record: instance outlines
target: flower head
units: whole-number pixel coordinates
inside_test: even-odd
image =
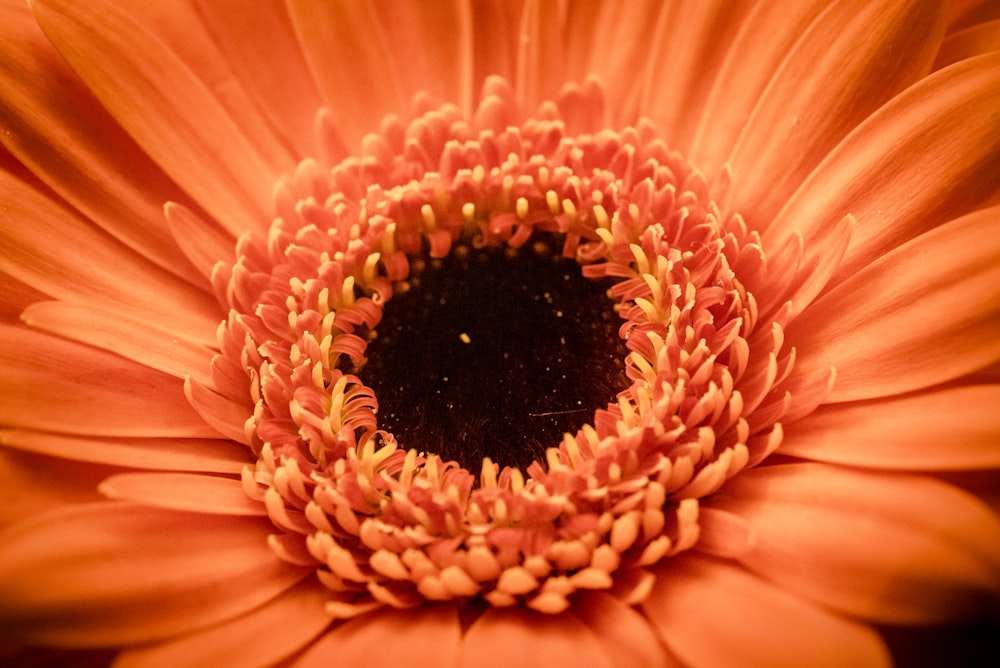
[[[999,465],[998,384],[1000,67],[988,5],[953,10],[921,2],[827,3],[261,3],[255,16],[224,3],[174,3],[148,8],[107,0],[87,4],[47,0],[5,4],[0,131],[4,298],[0,450],[10,498],[0,539],[0,609],[20,659],[44,647],[117,653],[116,665],[384,663],[388,665],[530,665],[888,664],[894,628],[984,619],[1000,599],[1000,525],[989,492]]]

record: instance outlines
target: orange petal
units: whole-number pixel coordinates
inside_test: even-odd
[[[102,439],[97,437],[83,437],[19,430],[0,430],[0,444],[7,447],[63,459],[133,468],[215,473],[240,473],[245,465],[252,461],[251,453],[244,447],[228,440],[214,439],[150,438],[139,439],[131,438]]]
[[[187,2],[175,5],[161,2],[122,2],[118,0],[103,0],[111,6],[118,7],[127,15],[125,22],[143,26],[150,36],[159,41],[198,79],[244,137],[248,138],[255,150],[276,173],[288,173],[298,162],[286,143],[278,136],[279,130],[260,110],[256,97],[245,89],[241,78],[237,76],[236,65],[221,48],[215,35],[207,29],[201,13],[193,3]],[[267,44],[267,49],[259,49],[274,58],[280,58],[266,34],[258,34],[259,44]],[[301,64],[301,60],[280,63],[290,68]],[[235,24],[244,21],[230,21]],[[315,106],[308,110],[315,112]]]
[[[593,634],[603,649],[604,655],[617,668],[679,668],[683,665],[672,655],[667,652],[649,623],[641,614],[615,597],[602,592],[583,592],[576,595],[571,610]]]
[[[568,3],[566,25],[560,38],[565,50],[564,64],[566,71],[565,81],[581,82],[590,74],[596,75],[604,87],[606,99],[611,101],[611,126],[618,127],[635,124],[639,116],[638,108],[644,77],[635,75],[638,63],[647,63],[649,46],[653,41],[658,26],[656,19],[664,4],[659,0],[637,0],[628,2]],[[594,48],[595,43],[611,44],[614,48]],[[552,68],[548,63],[540,63],[542,68]]]
[[[251,12],[241,0],[200,0],[196,7],[224,54],[224,61],[229,63],[272,126],[300,157],[315,155],[314,117],[322,102],[305,62],[283,0],[255,3]]]
[[[836,381],[828,402],[860,400],[911,391],[956,378],[999,359],[997,307],[1000,301],[1000,207],[974,213],[919,236],[857,273],[811,304],[786,330],[786,344],[796,347],[799,353],[793,374],[807,374],[832,365],[836,368]]]
[[[400,77],[408,98],[418,92],[427,91],[433,100],[439,103],[453,103],[468,111],[472,112],[477,83],[472,78],[472,30],[470,23],[473,10],[468,2],[461,0],[449,0],[444,2],[398,3],[394,2],[372,3],[380,24],[386,27],[388,49],[386,55],[396,76]]]
[[[878,400],[827,406],[788,427],[779,452],[814,460],[880,469],[919,470],[956,470],[1000,468],[1000,412],[1000,385],[982,385],[933,391],[889,400]]]
[[[204,420],[221,434],[239,443],[249,445],[248,438],[244,426],[246,422],[252,415],[252,408],[233,402],[192,377],[188,377],[185,382],[184,387],[185,394],[193,407]]]
[[[512,82],[515,78],[517,55],[519,45],[520,15],[522,2],[512,2],[508,0],[482,0],[471,3],[472,15],[470,28],[472,32],[473,86],[479,86],[490,76],[496,75]]]
[[[270,193],[277,176],[290,165],[269,163],[203,81],[156,34],[107,0],[79,3],[69,0],[33,0],[31,4],[37,21],[57,49],[106,108],[153,159],[207,211],[234,233],[261,228],[270,221]]]
[[[214,476],[189,473],[144,473],[125,473],[109,477],[100,484],[99,491],[107,497],[118,500],[134,502],[154,507],[198,513],[225,515],[266,516],[267,512],[263,504],[249,498],[239,480]]]
[[[515,81],[515,92],[518,99],[530,113],[544,101],[552,99],[566,80],[562,9],[558,4],[539,0],[526,0],[522,8],[520,32],[521,37],[518,41],[517,64],[517,75]]]
[[[933,68],[935,70],[942,68],[964,59],[995,51],[1000,50],[1000,20],[994,20],[972,26],[949,35],[942,44]]]
[[[243,668],[263,668],[277,664],[306,645],[330,624],[330,616],[323,610],[329,592],[310,577],[262,606],[231,621],[155,645],[124,651],[116,657],[114,668],[168,668],[204,666],[239,666]]]
[[[746,18],[746,3],[734,3],[728,0],[665,3],[657,16],[650,15],[647,21],[656,25],[644,59],[647,64],[643,78],[640,106],[640,115],[649,117],[656,125],[659,132],[671,146],[684,152],[688,147],[716,74],[725,56],[725,49],[719,46],[731,43]],[[619,76],[631,76],[626,71]]]
[[[746,124],[729,160],[733,172],[731,209],[743,213],[753,227],[765,226],[809,173],[844,136],[880,106],[928,71],[944,31],[944,5],[931,6],[918,0],[894,0],[890,2],[868,3],[843,2],[830,5],[810,26],[776,72]]]
[[[87,647],[147,642],[197,630],[247,613],[291,587],[308,572],[281,562],[269,549],[265,536],[274,528],[267,520],[182,513],[124,503],[110,502],[75,506],[13,527],[0,536],[0,615],[5,620],[4,633],[25,642]]]
[[[552,615],[535,612],[522,607],[510,608],[490,607],[467,629],[462,642],[460,667],[465,668],[508,668],[514,666],[546,666],[552,668],[578,668],[583,665],[592,668],[613,668],[614,664],[604,654],[600,643],[590,629],[574,615],[567,613]]]
[[[345,144],[352,150],[360,145],[362,135],[377,130],[379,121],[388,113],[400,114],[409,110],[412,96],[417,90],[405,77],[405,72],[428,70],[428,62],[420,51],[409,53],[410,63],[399,69],[392,58],[394,48],[391,42],[407,29],[419,29],[420,25],[387,25],[382,22],[373,3],[321,3],[293,0],[289,4],[289,13],[315,80]],[[452,41],[450,37],[438,40],[443,44]]]
[[[0,220],[0,270],[21,282],[55,298],[71,301],[114,302],[127,306],[136,316],[155,321],[169,320],[176,329],[214,340],[214,332],[219,320],[218,309],[209,295],[150,263],[89,223],[48,195],[43,186],[28,175],[9,173],[0,166],[0,208],[5,214]]]
[[[295,668],[325,668],[332,665],[361,666],[368,668],[396,668],[403,665],[415,668],[435,668],[455,665],[461,636],[458,614],[454,606],[438,606],[424,605],[413,609],[382,609],[347,621],[327,633],[291,665]]]
[[[836,616],[760,579],[735,565],[705,557],[685,555],[668,560],[658,572],[657,584],[642,608],[665,642],[688,666],[803,666],[836,668],[842,666],[889,666],[891,661],[881,639],[872,629]]]
[[[210,364],[214,351],[201,343],[187,339],[184,335],[135,317],[125,309],[80,303],[47,301],[33,304],[26,309],[21,318],[29,326],[100,348],[181,379],[189,375],[205,379],[209,378]]]
[[[101,436],[128,436],[212,438],[219,435],[202,421],[184,398],[181,384],[178,380],[105,351],[81,345],[22,327],[0,325],[0,422],[7,426],[70,434]]]
[[[101,500],[97,487],[101,480],[109,475],[121,471],[117,468],[54,459],[29,452],[0,448],[0,527],[5,527],[40,513],[59,507]]]
[[[150,261],[190,281],[198,279],[162,226],[162,201],[181,198],[183,194],[98,104],[41,33],[26,4],[17,2],[4,5],[4,18],[0,26],[0,141],[25,165],[58,194],[97,223],[102,228]]]
[[[758,537],[756,548],[740,559],[749,567],[781,585],[848,614],[891,624],[938,623],[981,612],[982,606],[996,606],[1000,599],[1000,519],[979,500],[963,491],[929,477],[856,470],[815,463],[800,463],[751,469],[734,478],[710,504],[744,516]]]
[[[221,228],[213,221],[205,220],[189,208],[175,202],[168,202],[163,206],[169,231],[178,242],[184,254],[204,278],[211,280],[212,271],[216,263],[234,258],[236,241],[232,235]]]
[[[1000,109],[1000,54],[967,60],[932,75],[892,100],[840,143],[798,190],[764,233],[764,249],[780,246],[789,237],[802,233],[808,246],[814,234],[850,214],[856,219],[850,245],[834,283],[850,276],[889,250],[931,227],[975,210],[994,200],[1000,183],[1000,125],[995,121]]]
[[[783,59],[816,16],[830,3],[825,0],[801,0],[793,3],[784,4],[769,2],[753,3],[739,29],[726,48],[725,57],[712,81],[711,89],[703,109],[693,120],[697,122],[696,131],[687,155],[689,160],[700,168],[713,173],[725,162],[759,98]],[[712,44],[717,49],[722,47],[718,41]]]

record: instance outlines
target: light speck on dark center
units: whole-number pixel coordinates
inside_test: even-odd
[[[484,456],[499,464],[526,467],[560,442],[564,432],[575,432],[628,385],[623,360],[627,351],[617,332],[621,322],[607,296],[608,280],[595,281],[582,277],[579,265],[539,245],[515,251],[509,248],[477,249],[458,247],[445,260],[413,259],[409,290],[397,292],[387,303],[375,338],[367,348],[367,362],[358,375],[377,393],[379,427],[393,433],[401,446],[454,460],[477,474]]]

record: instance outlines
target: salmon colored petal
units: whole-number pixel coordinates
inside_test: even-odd
[[[410,109],[411,95],[417,91],[408,86],[389,58],[391,35],[380,21],[372,3],[313,2],[309,0],[289,0],[288,9],[315,81],[334,119],[344,144],[352,151],[357,148],[363,135],[377,130],[379,121],[387,114],[405,112]],[[414,53],[410,55],[415,61],[423,58],[422,54]]]
[[[697,125],[687,156],[692,163],[711,173],[720,168],[731,152],[749,116],[771,78],[783,59],[816,16],[830,3],[826,0],[801,0],[793,3],[762,2],[753,4],[749,9],[745,20],[727,48],[725,57],[712,81],[711,89],[703,109],[693,120]]]
[[[672,655],[668,653],[649,623],[641,614],[615,597],[602,592],[583,592],[574,599],[572,611],[592,633],[602,647],[605,657],[617,668],[679,668],[683,665]]]
[[[408,96],[425,90],[436,103],[453,103],[468,111],[472,111],[477,82],[472,80],[472,31],[470,24],[472,9],[465,0],[446,0],[442,2],[420,2],[406,3],[390,2],[372,3],[380,25],[386,26],[388,37],[386,55],[395,74],[400,78]]]
[[[293,668],[325,668],[332,665],[359,666],[366,668],[396,668],[400,666],[411,666],[415,668],[453,668],[456,664],[461,633],[456,607],[448,605],[436,606],[424,605],[413,609],[383,609],[349,620],[325,634],[300,658],[292,663]]]
[[[733,479],[709,504],[745,516],[758,538],[757,546],[740,560],[772,581],[846,613],[890,624],[940,623],[983,611],[982,606],[995,606],[1000,597],[1000,519],[979,499],[933,478],[898,473],[868,472],[815,463],[800,463],[753,469]]]
[[[943,42],[933,68],[935,70],[943,68],[961,60],[1000,50],[1000,19],[975,25],[950,35]]]
[[[114,237],[159,266],[194,282],[198,278],[160,224],[162,201],[183,197],[182,193],[98,104],[44,37],[25,4],[16,0],[3,2],[4,20],[0,24],[0,141],[42,181]]]
[[[596,75],[604,87],[606,97],[610,102],[612,117],[609,121],[611,128],[634,124],[639,116],[639,101],[642,94],[643,77],[635,75],[637,64],[647,62],[649,45],[653,42],[657,25],[656,19],[664,4],[661,0],[638,0],[627,2],[606,1],[601,3],[592,2],[569,3],[567,25],[563,37],[566,51],[565,66],[569,70],[568,81],[583,81],[588,74]],[[594,49],[595,41],[615,47]]]
[[[190,261],[203,276],[211,281],[213,269],[218,262],[234,257],[236,241],[232,235],[218,226],[214,221],[206,220],[187,207],[174,202],[167,202],[164,207],[168,227],[171,233],[181,244],[182,250]]]
[[[480,0],[470,3],[473,15],[471,29],[472,33],[473,85],[478,86],[490,76],[497,75],[511,82],[515,79],[522,5],[524,0]]]
[[[205,25],[201,14],[192,2],[173,3],[165,2],[136,2],[129,0],[104,0],[109,6],[119,8],[127,17],[126,21],[146,27],[150,35],[161,41],[203,85],[243,136],[248,138],[254,149],[275,172],[285,173],[294,168],[298,161],[288,145],[278,135],[278,131],[263,114],[255,96],[246,91],[236,72],[234,64]],[[260,44],[267,44],[267,49],[260,49],[276,58],[278,54],[272,50],[272,44],[268,36],[259,33]],[[294,61],[289,61],[285,66],[294,67]]]
[[[0,615],[5,621],[3,632],[24,642],[86,647],[147,642],[201,629],[246,613],[291,587],[308,572],[280,561],[268,547],[266,537],[274,526],[265,520],[182,513],[124,503],[108,502],[82,505],[52,513],[11,528],[0,536]]]
[[[565,49],[565,8],[556,3],[539,0],[525,0],[521,14],[520,39],[518,40],[517,73],[515,80],[515,94],[528,113],[533,112],[544,101],[553,99],[567,80],[567,61]]]
[[[976,24],[1000,18],[1000,6],[992,0],[954,0],[951,4],[948,26],[950,32],[957,31]]]
[[[950,380],[1000,359],[998,306],[1000,296],[1000,207],[974,213],[919,236],[857,273],[814,302],[786,329],[786,344],[797,347],[798,356],[793,374],[807,374],[833,365],[838,375],[828,402],[862,400],[910,391]]]
[[[205,513],[223,515],[266,516],[267,512],[263,504],[249,498],[239,480],[214,476],[189,473],[124,473],[110,477],[101,483],[99,491],[107,497],[115,500],[130,501],[155,507],[197,513]]]
[[[4,285],[0,295],[0,322],[14,324],[19,322],[21,314],[26,307],[35,302],[47,299],[47,295],[0,270],[0,284]]]
[[[776,247],[797,233],[804,236],[807,246],[814,234],[850,214],[857,220],[842,267],[834,279],[834,284],[853,274],[889,250],[941,222],[956,218],[995,200],[1000,181],[1000,125],[995,121],[1000,111],[1000,54],[967,60],[929,76],[886,105],[841,142],[793,196],[764,234],[764,248]]]
[[[0,422],[7,426],[83,435],[213,438],[218,435],[201,420],[185,399],[181,384],[178,380],[110,353],[16,326],[0,326],[0,398]]]
[[[809,459],[869,468],[909,470],[955,470],[1000,468],[1000,386],[987,385],[955,388],[929,392],[890,400],[879,400],[822,407],[816,412],[788,427],[779,452]]]
[[[249,445],[249,440],[244,427],[245,423],[252,415],[252,409],[233,402],[216,392],[206,385],[190,377],[184,383],[184,392],[196,412],[209,424],[221,434],[237,442]]]
[[[463,637],[460,667],[465,668],[509,668],[513,666],[545,666],[551,668],[578,668],[583,665],[592,668],[612,668],[615,664],[603,653],[601,644],[590,629],[577,617],[567,613],[555,615],[542,614],[523,608],[490,607],[470,626]]]
[[[152,158],[206,210],[232,232],[263,228],[269,221],[271,187],[285,165],[270,164],[245,135],[201,79],[157,35],[107,0],[79,3],[69,0],[33,0],[31,5],[36,19],[49,39],[106,108]]]
[[[753,227],[765,226],[822,158],[859,123],[905,87],[928,72],[944,31],[944,4],[915,0],[894,0],[890,2],[866,3],[842,2],[831,5],[808,27],[765,89],[729,159],[733,173],[731,209],[743,213]]]
[[[97,488],[102,479],[122,469],[54,459],[33,453],[0,448],[0,527],[5,527],[40,513],[56,508],[102,500]]]
[[[227,440],[168,438],[132,439],[128,438],[104,439],[93,436],[82,437],[20,430],[0,430],[0,444],[11,448],[76,461],[144,469],[169,470],[214,473],[240,473],[245,465],[251,462],[251,455],[246,448]]]
[[[124,651],[116,657],[113,668],[216,668],[220,666],[238,666],[242,668],[263,668],[277,664],[309,643],[330,623],[330,617],[323,608],[329,593],[313,579],[309,578],[260,607],[226,623],[158,644]]]
[[[184,335],[133,316],[128,310],[80,303],[47,301],[33,304],[25,310],[22,319],[29,326],[113,352],[148,367],[182,379],[190,375],[208,380],[213,351],[202,343],[187,339]]]
[[[769,668],[776,666],[810,666],[815,668],[849,666],[868,667],[889,666],[891,661],[881,640],[874,630],[832,614],[764,581],[732,563],[691,555],[684,555],[670,560],[660,568],[656,586],[641,607],[668,646],[686,665],[712,667],[735,666]]]
[[[745,519],[735,514],[717,508],[707,507],[700,507],[698,520],[700,532],[696,549],[714,556],[729,558],[736,558],[748,552],[755,545],[756,537]]]
[[[730,43],[739,31],[746,16],[747,3],[737,3],[730,0],[712,0],[697,2],[674,2],[665,4],[657,17],[650,16],[648,21],[656,23],[653,41],[649,44],[639,113],[651,119],[672,147],[685,152],[689,145],[713,81],[725,55],[725,50],[718,45]]]
[[[271,126],[299,156],[315,155],[315,113],[322,103],[301,51],[283,0],[272,0],[254,3],[253,11],[246,11],[246,5],[239,0],[200,0],[195,6],[224,54],[223,59],[233,67],[248,92],[266,116]]]
[[[29,175],[6,172],[0,166],[0,208],[5,213],[0,222],[0,271],[54,298],[72,301],[115,302],[128,306],[135,316],[158,322],[168,316],[171,323],[181,331],[212,335],[219,321],[218,309],[208,295],[149,262],[90,224],[46,194],[44,187]]]

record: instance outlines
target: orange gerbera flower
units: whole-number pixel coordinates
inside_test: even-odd
[[[966,659],[991,649],[1000,597],[1000,441],[1000,8],[993,2],[618,2],[218,2],[4,0],[0,6],[0,266],[5,286],[0,304],[0,470],[5,528],[0,535],[0,616],[9,662],[111,662],[121,667],[197,665],[543,666],[882,665],[923,659],[906,630],[957,624]]]

